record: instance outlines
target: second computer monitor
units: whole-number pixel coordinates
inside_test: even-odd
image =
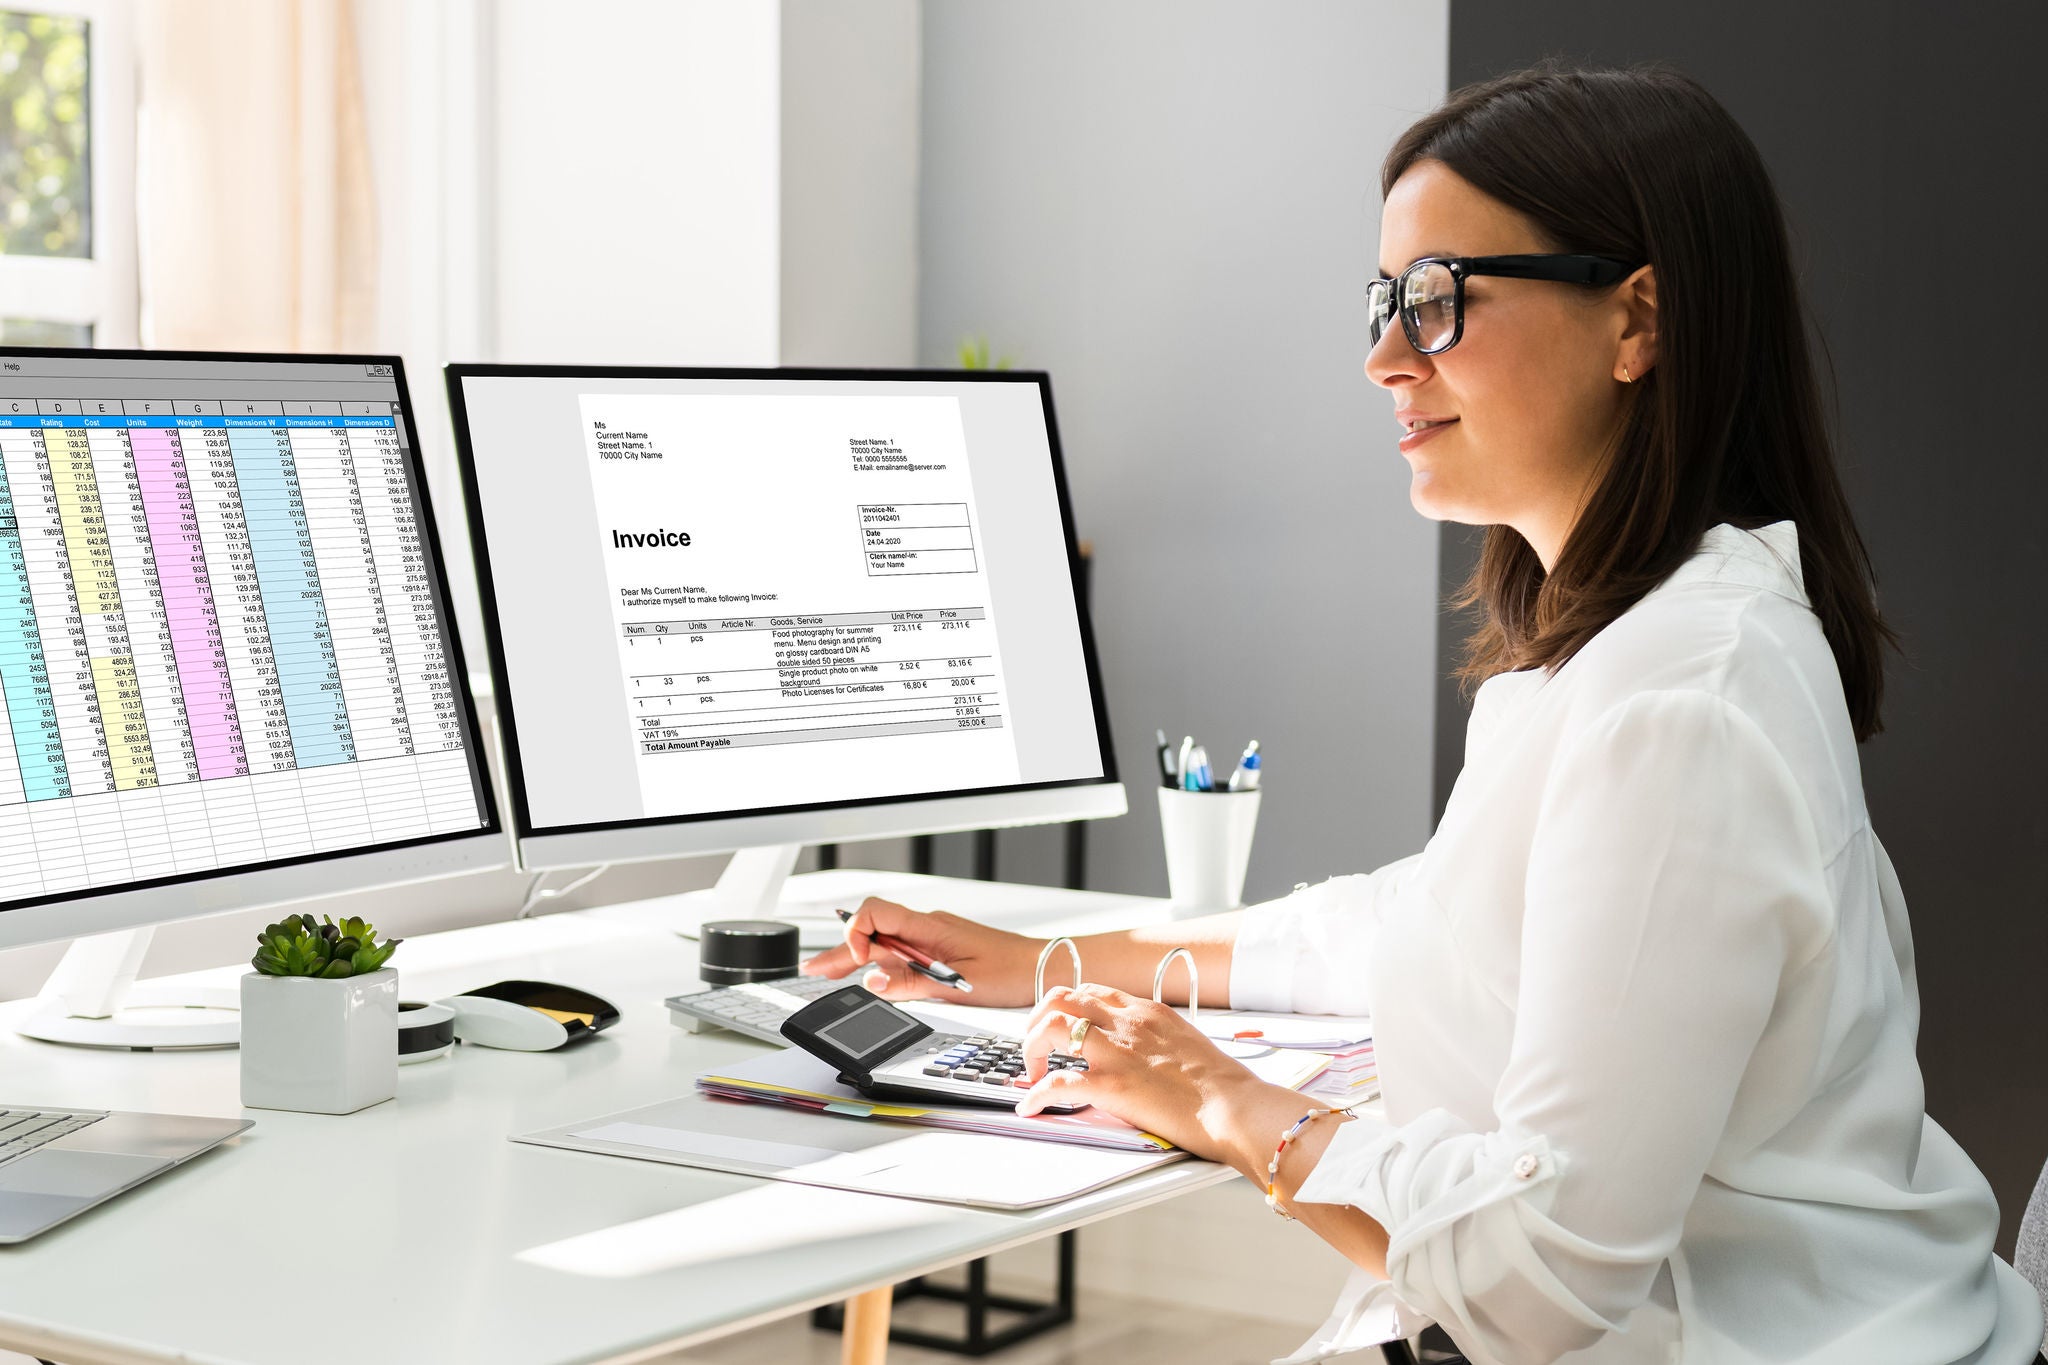
[[[457,365],[447,373],[484,597],[516,833],[526,866],[549,867],[1122,813],[1093,648],[1077,585],[1075,546],[1046,377],[1027,373],[625,369]]]
[[[502,866],[506,860],[455,638],[402,370],[396,358],[0,349],[0,947],[140,928],[172,920]]]

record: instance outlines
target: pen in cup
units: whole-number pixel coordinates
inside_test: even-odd
[[[1262,762],[1259,751],[1259,743],[1255,738],[1248,745],[1227,782],[1227,790],[1233,792],[1256,790],[1260,781]]]
[[[1180,777],[1173,749],[1162,728],[1156,731],[1157,757],[1163,786],[1169,788],[1179,787]]]
[[[869,937],[871,942],[903,959],[912,970],[940,984],[965,993],[972,993],[972,985],[954,969],[891,935],[871,931]],[[842,922],[851,921],[854,912],[841,908],[835,912]]]

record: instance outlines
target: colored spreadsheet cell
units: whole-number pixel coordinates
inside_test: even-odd
[[[281,694],[298,768],[354,761],[355,754],[297,467],[293,458],[290,432],[282,426],[230,427],[229,436]]]
[[[69,796],[70,786],[16,513],[4,463],[0,461],[0,696],[4,699],[21,791],[17,800],[40,801]]]
[[[127,656],[93,659],[93,673],[117,791],[157,785],[155,765],[134,660]]]

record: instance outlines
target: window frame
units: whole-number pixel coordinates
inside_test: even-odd
[[[79,17],[88,21],[88,120],[92,256],[79,258],[0,254],[0,317],[91,326],[94,346],[132,348],[138,345],[139,315],[136,155],[137,131],[137,72],[132,0],[0,0],[0,9],[21,13]]]

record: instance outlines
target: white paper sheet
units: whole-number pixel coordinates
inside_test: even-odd
[[[1005,786],[1020,781],[1018,755],[958,399],[900,395],[582,393],[580,407],[598,517],[608,537],[603,553],[624,690],[616,715],[630,731],[644,806],[653,815],[785,805],[795,790],[812,802]]]

